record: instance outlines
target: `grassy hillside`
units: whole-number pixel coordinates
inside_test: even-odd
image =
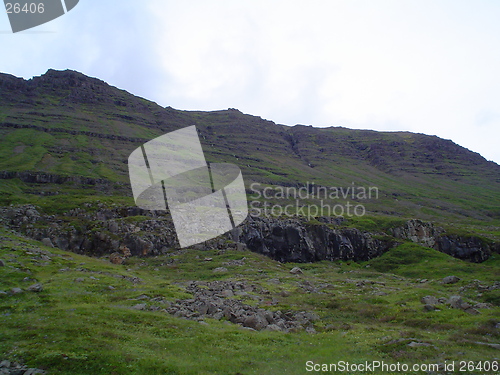
[[[300,266],[303,274],[290,274],[295,264],[281,264],[247,251],[177,251],[154,258],[130,258],[125,265],[114,265],[105,259],[90,258],[48,247],[1,229],[0,257],[5,263],[0,272],[0,303],[0,352],[3,357],[49,371],[53,374],[305,374],[306,362],[323,363],[381,361],[386,363],[427,364],[442,364],[460,360],[473,361],[491,361],[498,356],[500,312],[500,289],[487,289],[499,284],[499,258],[494,257],[482,264],[465,263],[432,250],[412,244],[404,244],[377,259],[363,263],[325,262]],[[197,321],[177,318],[164,311],[174,301],[193,298],[185,289],[193,279],[203,282],[242,282],[253,287],[254,291],[240,296],[227,297],[273,311],[313,311],[318,317],[311,329],[288,333],[250,330],[229,322],[201,316]],[[436,310],[426,311],[421,299],[426,296],[447,299],[458,294],[469,304],[488,303],[474,315],[444,302],[436,305]],[[461,278],[456,284],[442,284],[442,278],[451,274]],[[28,291],[30,285],[42,284],[43,291]],[[12,288],[22,288],[22,293],[12,294]],[[219,267],[225,267],[228,272],[213,272]],[[469,371],[474,375],[487,372]]]
[[[189,125],[196,125],[208,162],[233,162],[242,169],[247,189],[254,181],[266,186],[306,186],[308,182],[323,187],[376,186],[380,192],[379,198],[362,202],[371,213],[405,217],[416,217],[428,220],[463,222],[498,226],[500,218],[500,166],[447,140],[420,134],[397,132],[379,132],[338,128],[317,128],[299,125],[291,127],[276,124],[258,117],[244,114],[234,109],[213,112],[183,111],[163,107],[76,72],[50,70],[44,75],[28,81],[6,75],[0,75],[0,171],[49,173],[60,176],[82,176],[124,184],[106,192],[130,196],[128,185],[127,158],[133,150],[152,138]],[[1,187],[3,203],[15,203],[27,194],[39,194],[38,186],[26,186],[15,182]],[[20,195],[13,194],[12,190],[20,191]]]

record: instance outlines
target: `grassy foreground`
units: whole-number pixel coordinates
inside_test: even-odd
[[[500,289],[484,290],[478,286],[491,286],[500,279],[500,260],[498,255],[482,264],[467,263],[414,244],[404,244],[369,262],[324,262],[312,264],[281,264],[249,251],[216,251],[182,250],[154,258],[130,258],[125,265],[113,265],[106,259],[96,259],[45,247],[39,242],[27,239],[0,228],[0,258],[5,264],[0,270],[0,296],[0,358],[20,362],[58,374],[307,374],[306,362],[311,360],[316,364],[346,362],[356,364],[374,361],[407,364],[449,364],[455,361],[455,373],[459,374],[459,361],[489,362],[499,359],[500,324]],[[202,322],[176,318],[161,310],[164,306],[159,302],[157,311],[133,309],[144,297],[167,301],[190,298],[183,288],[191,280],[226,280],[241,281],[258,286],[255,296],[235,297],[270,310],[314,311],[321,318],[315,324],[316,333],[297,332],[291,333],[249,330],[223,320],[206,319]],[[491,308],[480,308],[477,316],[441,303],[436,311],[424,311],[421,298],[428,295],[446,298],[457,294],[470,303],[488,303]],[[456,284],[441,284],[441,279],[451,274],[462,279]],[[34,283],[41,283],[44,290],[37,292],[27,290]],[[301,267],[303,274],[294,275],[289,272],[295,266]],[[496,373],[477,368],[467,374]],[[362,373],[406,373],[375,370]],[[11,294],[12,288],[23,288],[23,293]],[[225,267],[228,272],[212,272],[216,267]]]

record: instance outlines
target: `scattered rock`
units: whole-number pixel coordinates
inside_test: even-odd
[[[443,279],[441,282],[443,284],[452,284],[456,283],[461,280],[461,279],[455,276],[448,276],[444,278]]]
[[[6,360],[0,361],[0,375],[28,375],[45,374],[46,372],[40,369],[33,368],[29,368],[26,366]]]
[[[424,310],[429,311],[435,311],[436,309],[437,308],[433,305],[427,304],[424,305]]]
[[[439,302],[439,301],[436,297],[432,296],[426,296],[421,299],[421,303],[426,304],[424,305],[429,305],[434,306],[438,304]]]
[[[228,272],[228,269],[224,267],[218,267],[214,269],[213,272],[216,273],[223,273]]]
[[[185,291],[192,294],[193,298],[175,301],[165,310],[176,317],[197,320],[209,317],[219,320],[224,318],[233,323],[238,324],[247,329],[256,330],[268,329],[275,331],[288,332],[302,330],[313,325],[313,322],[319,318],[316,314],[305,312],[288,312],[272,311],[245,304],[241,300],[228,297],[232,294],[262,301],[258,295],[250,294],[251,292],[265,294],[266,290],[260,290],[254,286],[238,281],[221,281],[205,282],[198,281],[189,283]]]
[[[454,295],[449,298],[447,303],[452,307],[458,309],[460,309],[472,315],[476,315],[480,314],[480,312],[467,302],[463,301],[461,297],[457,295]]]
[[[5,262],[4,261],[0,259],[0,267],[5,267]]]
[[[11,294],[13,294],[13,295],[22,293],[24,291],[20,288],[12,288],[11,290]]]
[[[290,272],[291,274],[295,274],[295,275],[299,274],[303,274],[303,270],[302,272],[301,268],[297,267],[295,267],[291,269]]]
[[[37,283],[32,285],[27,288],[28,291],[36,292],[40,292],[43,291],[43,285],[39,283]]]
[[[464,303],[461,297],[454,295],[456,296],[452,296],[449,298],[447,303],[453,308],[462,309],[462,304]]]
[[[147,304],[137,304],[132,307],[132,309],[137,310],[143,310],[147,309]]]

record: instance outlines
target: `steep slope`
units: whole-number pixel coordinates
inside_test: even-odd
[[[208,162],[230,162],[241,166],[249,193],[253,182],[271,186],[306,186],[310,185],[330,187],[371,186],[379,188],[379,197],[362,201],[369,212],[426,219],[496,223],[500,216],[500,166],[450,141],[431,136],[402,132],[380,132],[339,128],[317,128],[299,125],[288,127],[232,109],[209,112],[177,110],[169,107],[165,108],[77,72],[49,70],[45,75],[27,81],[5,74],[0,74],[0,175],[3,179],[2,204],[15,203],[27,193],[51,195],[65,188],[35,183],[46,181],[54,183],[83,183],[77,176],[89,178],[83,181],[98,187],[99,193],[131,197],[128,184],[127,159],[131,151],[152,138],[189,125],[197,125]]]

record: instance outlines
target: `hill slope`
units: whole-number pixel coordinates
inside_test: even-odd
[[[401,216],[419,217],[425,219],[448,218],[459,221],[463,218],[486,220],[500,217],[500,166],[450,141],[431,136],[402,132],[380,132],[339,128],[317,128],[299,125],[291,127],[276,124],[258,117],[246,115],[234,109],[210,112],[184,111],[166,108],[113,87],[100,80],[72,71],[49,71],[44,75],[27,81],[5,74],[0,74],[0,169],[5,177],[14,177],[9,172],[42,172],[59,176],[82,176],[123,183],[120,193],[130,196],[126,160],[132,150],[152,138],[189,125],[197,125],[208,162],[231,162],[241,166],[247,187],[256,182],[273,186],[305,186],[309,183],[326,187],[377,186],[380,192],[379,199],[365,202],[369,211]]]

